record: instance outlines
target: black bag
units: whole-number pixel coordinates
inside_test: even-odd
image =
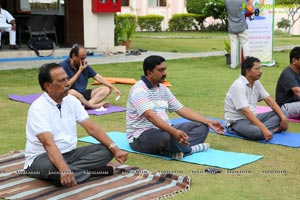
[[[39,49],[40,50],[52,50],[52,51],[48,56],[52,55],[55,49],[55,44],[53,40],[45,36],[42,37],[31,37],[28,43],[28,47],[35,52],[37,56],[42,57],[44,57],[40,55]]]

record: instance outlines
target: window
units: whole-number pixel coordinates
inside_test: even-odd
[[[166,6],[167,4],[167,0],[159,0],[158,3],[159,1],[159,6]]]
[[[167,2],[167,0],[148,0],[148,6],[153,7],[162,7],[166,6]]]
[[[32,14],[38,14],[49,15],[54,14],[63,15],[64,13],[64,0],[29,0],[29,2],[32,12]]]
[[[129,0],[122,0],[122,6],[129,6]]]

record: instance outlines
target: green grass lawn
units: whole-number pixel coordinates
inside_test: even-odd
[[[144,49],[154,51],[179,52],[186,53],[195,52],[224,51],[224,39],[229,41],[229,37],[227,32],[197,32],[143,32],[139,32],[135,33],[134,37],[131,44],[131,49]],[[293,45],[299,44],[300,36],[293,36],[281,33],[282,32],[275,32],[274,37],[274,46],[278,46]]]
[[[203,171],[207,166],[191,164],[175,161],[167,161],[157,158],[134,154],[130,154],[127,164],[154,171],[172,170],[191,177],[192,181],[191,190],[183,194],[176,195],[173,199],[218,199],[226,200],[247,199],[264,200],[299,199],[300,193],[299,187],[300,171],[299,148],[289,148],[284,146],[263,144],[229,137],[224,137],[214,134],[209,134],[207,140],[213,148],[221,150],[263,155],[264,158],[231,171],[223,169],[221,174],[212,175],[203,173],[192,173]],[[223,118],[224,97],[229,87],[240,73],[240,68],[232,71],[225,63],[225,57],[209,57],[207,58],[197,58],[174,60],[167,60],[167,79],[173,85],[170,89],[182,103],[205,116]],[[26,118],[29,105],[8,100],[7,94],[18,94],[23,95],[41,92],[37,79],[38,69],[29,69],[27,70],[5,70],[0,72],[0,83],[1,87],[0,94],[0,154],[8,153],[13,150],[24,149],[25,141],[25,130]],[[138,80],[143,73],[141,62],[127,63],[98,65],[92,66],[104,76],[134,78]],[[274,52],[274,58],[277,64],[273,67],[264,67],[261,81],[269,93],[274,97],[276,82],[278,75],[288,64],[288,51]],[[166,43],[165,50],[188,51],[182,47],[190,47],[194,52],[199,50],[194,43],[198,40],[205,40],[208,49],[222,50],[223,42],[221,47],[214,45],[227,37],[227,33],[219,34],[211,34],[212,40],[214,36],[220,36],[221,39],[210,45],[209,34],[205,33],[205,39],[198,38],[188,39],[176,38],[173,46]],[[91,116],[104,130],[125,132],[125,112],[99,116]],[[137,35],[133,42],[134,47],[163,51],[162,38],[159,43],[153,39],[153,43],[141,42],[146,39]],[[115,102],[115,97],[111,96],[108,100],[118,106],[126,106],[128,92],[131,85],[117,85],[123,94],[119,101]],[[291,38],[291,44],[297,41],[298,37],[281,36],[274,43],[283,44],[286,38]],[[299,123],[289,123],[289,132],[300,132]],[[79,135],[84,136],[88,135],[79,126]],[[179,116],[170,114],[171,119]],[[187,39],[195,42],[187,43]],[[86,145],[84,142],[78,145]]]

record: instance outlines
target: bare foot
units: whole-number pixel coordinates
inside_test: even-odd
[[[101,104],[90,104],[90,103],[84,107],[87,109],[97,109],[101,107]]]
[[[274,131],[271,132],[275,133],[279,133],[283,131],[281,127],[278,127],[272,130]]]
[[[110,103],[109,105],[109,102],[100,102],[99,104],[100,106],[98,107],[102,107],[101,106],[105,108],[109,107]]]

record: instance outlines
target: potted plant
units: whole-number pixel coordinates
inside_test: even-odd
[[[130,48],[132,37],[133,39],[133,35],[137,27],[136,23],[133,21],[126,19],[124,19],[121,24],[121,34],[120,39],[122,42],[122,44],[126,46],[126,50],[128,50]]]
[[[224,47],[226,60],[226,64],[229,65],[231,64],[231,54],[230,56],[231,50],[231,46],[228,40],[227,42],[225,39],[224,43]]]

